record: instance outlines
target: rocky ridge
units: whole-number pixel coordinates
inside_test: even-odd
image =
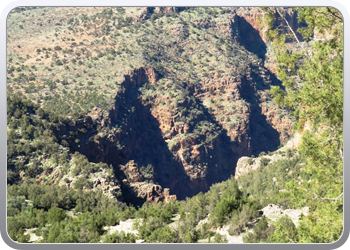
[[[250,172],[259,168],[260,167],[264,166],[264,162],[269,163],[271,163],[283,158],[282,154],[274,153],[276,154],[270,155],[265,155],[261,157],[256,158],[246,157],[247,156],[242,157],[238,160],[235,172],[235,179],[237,179],[242,176]]]
[[[85,116],[71,122],[59,125],[55,131],[61,141],[67,141],[72,152],[77,151],[86,156],[89,161],[96,163],[102,162],[112,166],[123,191],[135,193],[136,197],[145,197],[150,200],[164,199],[163,189],[167,188],[180,199],[209,189],[212,184],[226,179],[235,173],[235,166],[240,157],[275,150],[289,139],[291,128],[291,120],[286,112],[271,102],[270,86],[281,84],[265,65],[266,43],[266,32],[258,19],[264,19],[263,12],[257,8],[224,8],[219,10],[200,8],[157,7],[153,8],[104,9],[101,13],[84,19],[84,25],[99,20],[100,28],[105,27],[105,39],[97,30],[84,32],[84,37],[97,36],[95,43],[101,51],[92,51],[92,45],[85,45],[84,40],[78,44],[85,46],[84,55],[90,70],[89,76],[102,75],[98,70],[103,64],[92,68],[91,55],[98,64],[107,56],[108,66],[116,70],[113,76],[108,75],[107,79],[114,79],[114,84],[96,84],[92,81],[88,82],[89,86],[101,88],[107,86],[109,91],[108,109],[97,107],[90,108]],[[56,47],[57,58],[64,59],[68,53],[70,58],[79,53],[79,61],[83,55],[76,51],[79,45],[75,42]],[[150,165],[155,169],[152,179],[155,184],[151,185],[137,169]],[[67,32],[74,30],[76,26],[81,28],[77,34],[83,35],[82,23],[72,21]],[[135,33],[131,30],[120,36],[118,29],[126,31],[131,24],[136,25],[140,31]],[[122,64],[124,55],[130,62],[129,66],[120,68],[112,65]],[[110,16],[118,16],[117,22],[108,27]],[[70,81],[58,80],[63,83],[62,88],[70,90]],[[111,41],[107,42],[113,33],[119,33]],[[35,61],[28,59],[28,65]],[[67,34],[62,26],[62,34]],[[129,17],[122,20],[122,15]],[[158,193],[153,198],[152,192]],[[102,80],[96,77],[96,82]],[[136,164],[127,164],[132,161]]]

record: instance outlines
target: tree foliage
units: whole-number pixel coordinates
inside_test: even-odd
[[[314,126],[324,126],[331,135],[332,140],[337,140],[342,143],[343,105],[343,20],[340,13],[336,9],[325,7],[302,7],[297,9],[299,21],[307,24],[307,26],[298,29],[298,33],[293,31],[294,36],[289,33],[283,33],[284,29],[276,28],[272,28],[269,33],[276,51],[277,66],[277,72],[278,76],[283,82],[284,89],[277,87],[272,88],[272,93],[275,97],[275,100],[293,110],[296,121],[302,129],[308,122]],[[275,7],[266,9],[269,15],[275,19],[279,18],[285,20],[285,25],[290,26],[285,17],[287,14],[285,9]],[[288,37],[293,37],[296,48],[292,50],[286,41]],[[339,144],[340,150],[343,144]]]
[[[278,7],[264,8],[272,25],[278,19],[284,24],[276,27],[270,26],[269,38],[273,41],[273,48],[276,52],[278,78],[283,82],[283,88],[273,87],[270,92],[275,98],[276,102],[290,109],[294,116],[296,129],[303,134],[300,152],[306,159],[306,165],[303,172],[311,177],[308,182],[301,185],[292,180],[287,183],[286,187],[295,194],[300,193],[299,197],[304,196],[310,196],[310,203],[312,210],[312,216],[305,219],[300,228],[303,232],[302,242],[331,242],[340,237],[342,229],[342,209],[338,210],[342,205],[343,183],[342,177],[343,173],[343,18],[339,11],[330,7],[302,7],[293,9],[298,12],[298,19],[303,25],[297,31],[292,29],[287,17],[288,13],[287,9]],[[332,228],[332,233],[321,236],[322,228]],[[288,241],[279,236],[273,240]],[[316,226],[322,221],[323,227]],[[310,218],[317,218],[316,222]],[[331,209],[331,214],[326,210]],[[314,231],[318,231],[319,235]]]
[[[35,53],[51,61],[51,68],[40,64],[28,66],[15,54],[9,55],[7,114],[7,177],[8,181],[7,228],[11,239],[26,243],[30,236],[23,233],[30,228],[37,228],[35,233],[43,237],[41,242],[120,243],[133,243],[142,238],[146,243],[194,243],[204,239],[216,243],[227,242],[226,238],[212,229],[229,224],[230,235],[245,233],[244,242],[315,243],[336,241],[342,233],[343,213],[343,170],[343,19],[338,11],[330,7],[291,8],[263,8],[270,26],[269,37],[276,56],[278,78],[283,82],[283,87],[272,86],[270,92],[278,104],[287,108],[293,114],[297,130],[304,135],[298,153],[286,152],[287,157],[273,162],[260,154],[260,168],[236,180],[232,179],[212,185],[209,191],[184,200],[165,203],[146,203],[137,208],[107,197],[100,192],[91,192],[94,184],[89,175],[103,169],[109,172],[108,181],[112,181],[113,167],[102,163],[91,163],[86,156],[73,152],[85,143],[100,142],[112,135],[119,137],[119,126],[123,129],[133,122],[134,115],[139,113],[132,100],[124,96],[126,89],[118,84],[123,80],[117,78],[140,64],[153,67],[162,77],[154,83],[146,83],[135,91],[143,107],[156,107],[172,116],[175,123],[187,125],[188,132],[175,135],[172,131],[164,131],[162,136],[172,139],[168,149],[175,154],[186,141],[194,141],[199,145],[209,145],[225,129],[232,130],[244,121],[239,110],[249,108],[248,102],[221,98],[228,93],[223,86],[215,86],[218,78],[233,77],[239,81],[253,72],[258,75],[264,71],[262,59],[237,44],[218,27],[225,18],[231,22],[235,12],[227,8],[189,8],[182,13],[149,13],[139,18],[127,16],[124,8],[106,9],[95,15],[84,15],[69,19],[66,25],[72,33],[85,32],[96,37],[87,47],[83,42],[69,42],[69,47],[38,48]],[[297,228],[287,215],[276,222],[260,216],[258,210],[270,203],[276,204],[285,209],[307,206],[311,209],[307,216],[302,215]],[[127,111],[120,112],[118,123],[104,121],[105,126],[81,123],[83,115],[96,108],[107,111],[115,104],[115,94],[124,103]],[[140,235],[122,232],[108,234],[103,227],[117,225],[120,221],[136,217],[134,225]],[[153,165],[146,163],[139,169],[146,181],[153,182],[158,169],[165,164]],[[47,175],[62,166],[61,175],[68,174],[61,188]],[[183,158],[195,171],[199,164],[188,148],[184,148]],[[293,11],[297,11],[301,26],[295,31],[288,20]],[[59,125],[71,128],[69,135],[61,136],[64,132]],[[77,177],[71,188],[67,187],[73,177]],[[252,156],[247,163],[251,165],[257,160]],[[146,127],[140,126],[140,132],[148,131]],[[89,31],[90,25],[101,28]],[[64,32],[54,34],[59,39]],[[41,175],[43,185],[37,184]],[[177,35],[169,36],[169,29]],[[248,232],[254,223],[253,233]],[[12,33],[8,37],[12,39],[16,34]],[[92,52],[100,44],[104,46]],[[63,58],[71,58],[72,64]],[[209,164],[206,159],[200,165]],[[117,144],[118,150],[124,146]],[[202,99],[198,96],[212,97]]]

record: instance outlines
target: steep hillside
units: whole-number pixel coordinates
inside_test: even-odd
[[[71,125],[63,124],[58,126],[55,133],[59,138],[67,140],[71,152],[77,151],[86,156],[91,162],[112,164],[121,182],[120,171],[132,159],[141,172],[149,165],[154,174],[147,179],[167,188],[181,199],[208,189],[212,183],[224,180],[234,173],[236,161],[242,156],[256,155],[263,151],[273,151],[289,139],[291,128],[291,120],[286,112],[271,102],[269,91],[271,86],[281,84],[264,64],[266,48],[264,31],[254,29],[258,26],[250,15],[252,10],[248,8],[60,8],[36,8],[16,10],[8,18],[8,94],[15,93],[32,100],[55,113],[72,120]],[[258,15],[260,10],[252,9]]]
[[[343,25],[340,13],[329,7],[292,8],[278,7],[261,8],[249,7],[198,8],[194,7],[104,7],[54,8],[19,7],[13,10],[7,20],[7,225],[9,237],[18,242],[67,243],[149,243],[242,242],[246,243],[271,242],[330,243],[340,238],[343,228],[343,56]]]

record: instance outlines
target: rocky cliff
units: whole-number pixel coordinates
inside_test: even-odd
[[[266,101],[267,96],[262,95],[257,99],[257,90],[264,87],[256,84],[262,76],[252,74],[248,77],[242,78],[240,82],[226,82],[226,91],[230,90],[231,95],[225,96],[226,100],[239,105],[243,100],[247,106],[239,110],[239,116],[245,118],[234,126],[229,126],[219,118],[222,113],[216,106],[210,113],[203,104],[207,99],[217,97],[207,95],[204,100],[200,98],[190,99],[181,103],[181,108],[191,109],[194,105],[201,113],[192,119],[192,123],[177,120],[181,113],[173,114],[173,108],[156,105],[164,96],[157,96],[151,101],[142,94],[144,85],[159,84],[161,79],[158,73],[152,68],[138,68],[126,76],[124,81],[119,86],[119,92],[115,99],[115,105],[110,111],[105,112],[94,109],[83,121],[69,128],[60,128],[62,135],[69,134],[72,130],[76,132],[69,140],[72,148],[87,156],[91,162],[103,162],[113,165],[117,177],[123,184],[122,190],[136,197],[152,201],[163,200],[167,201],[175,198],[170,192],[181,198],[209,189],[210,184],[226,179],[235,173],[235,166],[239,157],[270,149],[277,148],[280,143],[286,140],[291,123],[286,116],[282,116],[288,123],[284,123],[275,116],[282,111]],[[140,169],[149,165],[153,166],[151,181],[159,184],[147,183]],[[82,126],[91,127],[87,133],[81,133]],[[193,92],[193,97],[198,94]],[[283,135],[282,130],[287,131]]]
[[[39,62],[40,67],[52,66],[47,70],[35,71],[36,85],[45,96],[26,89],[27,95],[53,110],[60,103],[59,111],[68,116],[68,120],[54,128],[60,142],[68,143],[72,152],[78,151],[94,163],[102,162],[113,166],[114,173],[120,184],[123,194],[128,193],[136,199],[167,200],[163,190],[167,188],[180,199],[208,190],[213,183],[225,180],[235,173],[237,160],[243,156],[257,155],[261,152],[273,151],[288,140],[291,132],[291,121],[287,112],[273,103],[269,91],[272,86],[282,84],[266,65],[267,41],[264,12],[257,8],[218,8],[140,7],[140,8],[89,10],[96,14],[69,22],[60,32],[42,37],[43,41],[53,38],[59,39],[53,48],[34,51],[27,59],[28,70],[37,70],[31,64]],[[17,82],[19,70],[25,72],[27,68],[12,71],[14,79],[9,78],[11,87],[19,92],[22,88]],[[55,76],[70,75],[69,79],[49,79]],[[15,51],[22,51],[22,47],[15,46]],[[291,12],[291,21],[296,16]],[[77,119],[69,120],[73,114]],[[70,66],[67,58],[73,62]]]

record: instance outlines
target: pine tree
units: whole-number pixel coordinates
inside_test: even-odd
[[[303,204],[310,206],[311,210],[309,216],[304,218],[298,229],[302,235],[299,242],[331,242],[336,240],[340,237],[342,230],[343,160],[343,19],[341,13],[334,8],[326,7],[302,7],[293,9],[298,12],[299,22],[304,23],[296,32],[288,21],[286,8],[273,7],[271,8],[263,8],[267,15],[270,25],[269,37],[273,44],[273,49],[276,53],[277,69],[278,78],[282,81],[283,87],[272,87],[271,93],[277,103],[288,108],[294,116],[296,127],[303,135],[300,153],[308,160],[304,171],[313,177],[305,183],[293,186],[291,182],[285,186],[296,194],[301,192],[304,197],[295,197],[300,200],[304,199],[309,201]],[[279,20],[282,25],[273,27],[273,23]]]

